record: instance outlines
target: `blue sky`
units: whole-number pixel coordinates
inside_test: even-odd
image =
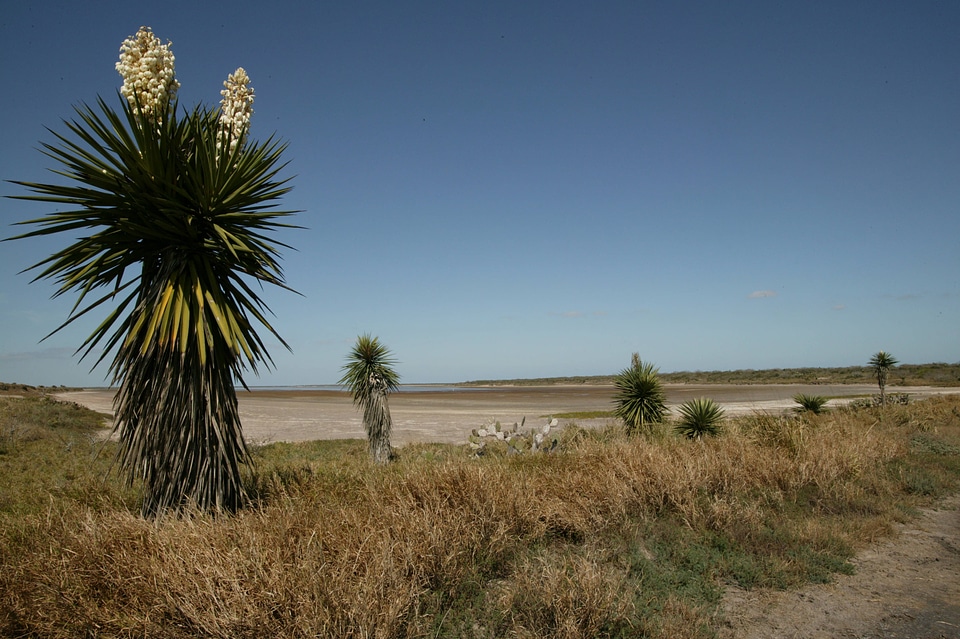
[[[470,379],[609,374],[628,366],[633,350],[665,371],[859,365],[883,348],[907,364],[960,359],[960,2],[329,2],[141,3],[11,2],[0,16],[3,142],[0,146],[0,179],[49,181],[52,163],[36,150],[81,101],[114,100],[121,81],[114,69],[121,41],[145,24],[174,45],[181,104],[217,103],[222,81],[238,66],[246,67],[256,92],[252,136],[285,138],[294,190],[282,203],[306,229],[278,236],[298,250],[285,253],[284,272],[301,297],[277,289],[263,292],[293,353],[272,347],[276,369],[248,382],[269,385],[333,383],[356,335],[370,331],[394,350],[405,382],[450,382]],[[107,371],[72,355],[99,318],[79,322],[42,342],[66,317],[73,299],[50,299],[54,286],[18,272],[66,244],[68,237],[0,243],[0,380],[35,384],[102,385]],[[2,199],[0,237],[17,233],[10,224],[52,211],[43,205]],[[4,181],[0,196],[23,192]]]

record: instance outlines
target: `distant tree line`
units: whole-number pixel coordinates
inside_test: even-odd
[[[688,371],[660,373],[661,380],[666,383],[789,384],[873,384],[877,382],[874,367],[869,365],[860,366],[821,368],[803,368],[745,369],[726,371]],[[901,364],[889,372],[887,384],[898,385],[960,386],[960,362],[956,363]],[[491,380],[474,380],[457,384],[463,386],[511,385],[522,386],[573,384],[596,385],[610,385],[614,383],[615,375],[597,376],[573,376],[523,379]]]

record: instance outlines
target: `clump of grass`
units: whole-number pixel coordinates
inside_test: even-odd
[[[510,578],[491,591],[487,605],[494,609],[508,612],[494,629],[492,636],[502,636],[522,628],[537,629],[539,635],[554,637],[588,637],[621,636],[631,630],[631,620],[636,618],[636,603],[628,594],[631,590],[626,570],[613,570],[603,558],[590,556],[590,553],[542,551],[528,554],[517,561]]]
[[[693,441],[669,435],[626,436],[622,427],[564,430],[554,455],[473,457],[466,448],[436,445],[404,447],[394,465],[373,466],[362,441],[274,444],[257,448],[256,504],[231,516],[201,514],[149,523],[136,515],[136,504],[122,499],[97,500],[91,483],[78,498],[56,490],[71,457],[89,460],[77,447],[18,448],[0,457],[0,486],[31,473],[47,476],[37,505],[0,509],[0,635],[52,637],[158,635],[178,637],[254,637],[369,636],[385,638],[539,636],[564,637],[629,636],[697,638],[713,636],[723,585],[790,587],[850,570],[849,558],[857,548],[886,531],[909,510],[958,487],[960,473],[960,398],[947,398],[888,408],[882,424],[873,408],[803,416],[754,415],[727,421],[724,437]],[[104,495],[115,490],[101,479]]]
[[[18,398],[0,397],[0,487],[0,514],[18,516],[42,512],[50,507],[51,501],[94,506],[103,503],[115,506],[127,502],[131,495],[107,477],[115,450],[113,443],[105,441],[108,430],[104,424],[104,416],[73,403],[60,402],[40,395]]]

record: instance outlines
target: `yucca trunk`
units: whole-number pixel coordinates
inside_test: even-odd
[[[373,461],[378,464],[384,464],[390,461],[392,454],[390,439],[392,420],[388,404],[387,385],[383,379],[371,377],[371,391],[369,400],[364,407],[363,421],[366,428],[369,445],[369,452]]]
[[[241,467],[249,458],[242,434],[231,368],[210,360],[202,365],[169,349],[158,349],[142,360],[144,365],[128,370],[121,384],[116,405],[119,435],[119,464],[129,479],[142,481],[143,501],[141,511],[144,516],[153,516],[165,510],[179,510],[193,506],[208,511],[233,510],[240,506],[244,496]]]
[[[132,315],[145,320],[134,323],[114,361],[115,378],[120,382],[115,408],[119,439],[118,462],[128,480],[142,482],[143,500],[141,510],[144,516],[154,516],[164,511],[194,507],[207,511],[233,510],[240,506],[244,496],[241,467],[250,458],[242,435],[234,379],[240,375],[239,359],[217,330],[205,330],[204,338],[188,334],[183,349],[174,337],[187,327],[164,327],[151,331],[149,320],[163,304],[166,291],[172,289],[176,271],[155,263],[144,268],[145,291]]]

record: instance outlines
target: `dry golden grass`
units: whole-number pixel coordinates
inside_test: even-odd
[[[695,442],[663,434],[629,439],[615,426],[599,431],[567,430],[556,454],[480,458],[450,447],[411,446],[402,450],[400,462],[381,469],[367,463],[362,442],[336,443],[333,455],[291,445],[263,451],[257,505],[230,516],[197,516],[149,522],[134,515],[135,505],[97,498],[93,482],[86,497],[52,498],[36,513],[0,509],[0,634],[7,636],[82,637],[495,637],[708,637],[722,584],[787,586],[842,570],[852,550],[880,536],[922,500],[956,488],[960,462],[960,401],[936,399],[880,412],[874,409],[788,417],[757,415],[727,423],[724,436]]]

